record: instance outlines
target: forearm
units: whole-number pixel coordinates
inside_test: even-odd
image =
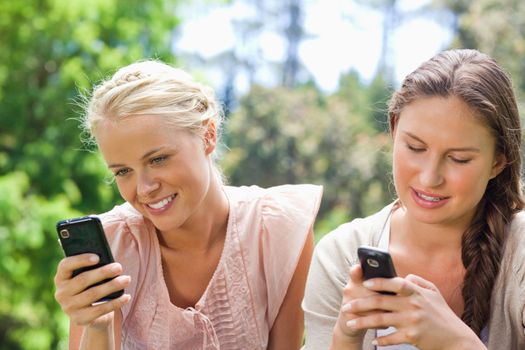
[[[487,348],[477,336],[475,336],[476,337],[462,339],[458,342],[451,348],[449,349],[454,350],[487,350]]]
[[[85,327],[81,339],[80,350],[98,349],[101,350],[115,350],[114,331],[113,322],[112,322],[104,328]]]

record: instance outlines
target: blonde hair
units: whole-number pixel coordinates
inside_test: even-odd
[[[94,142],[96,137],[97,127],[100,121],[105,119],[118,120],[129,117],[146,115],[164,117],[168,123],[180,129],[190,131],[202,137],[207,129],[210,122],[215,124],[217,136],[219,133],[223,118],[222,110],[215,97],[213,90],[209,87],[194,81],[188,73],[157,60],[147,60],[131,64],[120,69],[109,79],[94,87],[93,91],[85,106],[85,112],[81,122],[83,128]]]

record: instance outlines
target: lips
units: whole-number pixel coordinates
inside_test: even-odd
[[[152,209],[156,210],[160,210],[167,206],[168,204],[172,202],[176,195],[174,194],[161,200],[157,202],[146,204],[146,206]]]
[[[425,200],[433,202],[438,202],[438,201],[446,199],[446,197],[433,196],[427,195],[417,191],[415,191],[417,196]]]
[[[411,195],[415,203],[419,206],[426,209],[435,209],[444,206],[449,201],[450,197],[448,196],[440,196],[435,194],[425,193],[416,190],[412,188],[411,191]]]

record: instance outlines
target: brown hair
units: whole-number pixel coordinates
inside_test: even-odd
[[[465,307],[461,319],[479,335],[489,319],[492,290],[499,270],[507,226],[512,219],[513,215],[524,207],[521,179],[521,131],[519,115],[511,80],[504,70],[490,57],[476,50],[462,49],[441,52],[423,64],[405,78],[400,89],[392,97],[389,104],[389,120],[391,133],[395,126],[403,108],[416,99],[435,96],[447,97],[452,96],[458,97],[468,105],[490,130],[496,141],[496,152],[506,157],[507,165],[499,175],[490,180],[472,222],[462,236],[462,261],[466,270],[462,291]]]

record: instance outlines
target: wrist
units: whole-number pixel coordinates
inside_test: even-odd
[[[474,334],[471,334],[474,336],[468,337],[463,337],[458,340],[451,348],[450,346],[450,350],[487,350],[487,348],[479,338]]]
[[[109,323],[97,324],[93,324],[85,326],[82,336],[79,349],[85,350],[94,349],[100,349],[115,350],[115,344],[113,328],[113,322],[107,322]]]
[[[85,331],[90,333],[99,334],[104,333],[113,332],[113,317],[108,317],[102,320],[98,320],[90,324],[85,326]]]
[[[338,322],[333,330],[332,337],[332,341],[329,350],[337,350],[341,349],[348,350],[357,350],[362,348],[363,336],[350,336],[344,333],[340,326]]]

